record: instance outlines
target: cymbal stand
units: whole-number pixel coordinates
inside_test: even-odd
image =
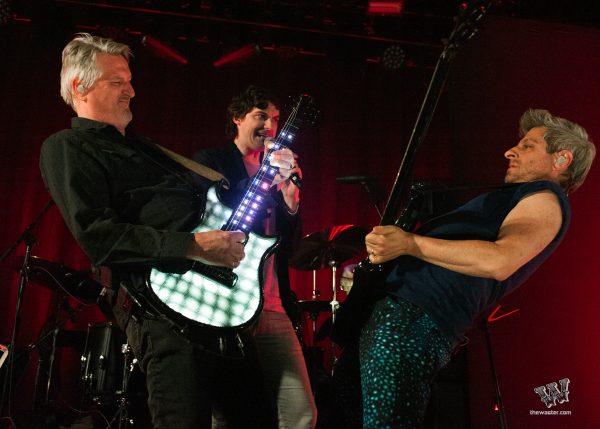
[[[16,340],[19,331],[21,319],[21,306],[25,287],[28,281],[28,265],[31,254],[31,250],[37,241],[33,234],[29,233],[24,239],[26,243],[26,249],[22,267],[20,271],[20,278],[16,302],[14,322],[9,351],[7,370],[2,392],[2,407],[4,407],[6,399],[7,417],[11,416],[12,381],[16,344]]]
[[[42,219],[45,214],[54,203],[51,199],[38,214],[31,224],[27,226],[18,239],[7,249],[0,256],[0,263],[5,260],[8,255],[14,251],[21,242],[25,242],[26,248],[22,266],[20,272],[20,278],[15,308],[15,314],[7,364],[6,374],[2,388],[2,394],[0,400],[0,410],[3,410],[6,405],[7,417],[11,417],[11,407],[12,385],[13,371],[15,359],[16,341],[20,326],[21,319],[20,315],[25,286],[28,282],[28,269],[32,248],[38,242],[32,231]]]
[[[340,303],[337,299],[337,290],[336,286],[337,282],[337,267],[339,264],[334,260],[330,260],[328,264],[332,270],[332,299],[330,303],[331,304],[332,318],[332,325],[335,323],[336,315]],[[331,375],[333,375],[333,371],[337,362],[337,358],[336,353],[337,348],[336,344],[332,340],[331,345]]]
[[[313,282],[312,295],[312,299],[315,300],[320,296],[320,291],[317,290],[316,285],[316,270],[313,270]]]
[[[309,312],[309,316],[311,320],[312,324],[312,342],[314,346],[314,339],[316,334],[317,328],[317,320],[319,312],[317,311],[315,312]],[[320,295],[320,291],[316,289],[316,270],[313,270],[313,277],[312,296],[312,300],[317,300]]]

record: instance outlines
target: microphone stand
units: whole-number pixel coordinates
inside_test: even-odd
[[[359,184],[363,186],[370,198],[381,220],[383,214],[380,206],[384,202],[384,198],[382,189],[379,183],[375,178],[368,176],[344,176],[336,178],[336,182],[343,184]]]
[[[494,393],[498,414],[500,429],[508,429],[504,405],[500,389],[499,381],[496,369],[495,361],[494,361],[491,338],[489,330],[489,325],[492,323],[509,316],[519,311],[519,308],[500,315],[496,315],[502,306],[498,305],[489,315],[482,320],[481,324],[481,328],[485,335],[486,346],[494,387]]]
[[[382,193],[380,189],[379,184],[375,182],[363,181],[361,183],[369,196],[378,214],[380,219],[382,218],[383,214],[380,205],[383,202]],[[374,190],[371,185],[375,186],[377,190]]]
[[[54,203],[54,200],[49,200],[40,212],[29,226],[27,226],[18,239],[8,248],[4,251],[0,257],[0,264],[4,261],[8,255],[12,253],[20,243],[24,241],[27,243],[32,237],[35,241],[35,237],[31,232],[37,225],[41,220],[47,211],[51,208]],[[31,245],[35,244],[35,242]]]
[[[9,351],[6,374],[3,385],[0,409],[4,409],[6,400],[7,414],[10,418],[11,412],[12,381],[15,358],[16,340],[18,334],[21,320],[20,313],[23,296],[25,287],[28,281],[28,271],[32,248],[38,242],[32,231],[39,223],[45,214],[54,203],[51,199],[46,204],[30,225],[29,224],[16,241],[7,249],[3,253],[0,257],[0,263],[4,261],[10,253],[14,251],[21,242],[25,242],[26,246],[25,254],[20,271],[20,278],[15,309],[15,315]]]
[[[482,324],[482,329],[485,335],[485,340],[488,357],[494,385],[495,406],[497,407],[500,429],[507,429],[507,425],[505,411],[500,389],[499,381],[494,360],[491,339],[489,331],[488,322],[487,318]]]

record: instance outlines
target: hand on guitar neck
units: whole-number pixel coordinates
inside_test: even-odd
[[[244,250],[244,244],[247,236],[241,231],[229,231],[213,230],[215,231],[198,232],[194,233],[194,240],[190,243],[186,257],[193,260],[201,262],[208,265],[213,265],[222,266],[230,268],[236,268],[245,255]]]
[[[396,226],[389,225],[385,226],[376,226],[365,238],[369,261],[374,264],[381,264],[396,258],[402,255],[411,254],[411,248],[414,244],[413,234],[407,232]]]
[[[277,185],[283,196],[289,212],[293,213],[297,212],[300,199],[299,194],[300,185],[302,177],[302,172],[297,162],[297,155],[288,148],[284,148],[273,152],[271,156],[270,166],[278,167],[278,173],[273,181],[272,185]],[[270,142],[266,144],[266,149],[270,149],[274,143]],[[297,176],[295,181],[292,176]]]

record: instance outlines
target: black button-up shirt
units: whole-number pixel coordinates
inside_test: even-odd
[[[82,118],[72,118],[72,128],[63,130],[49,137],[42,146],[40,160],[42,176],[67,225],[82,248],[94,264],[139,270],[151,266],[159,266],[170,271],[179,271],[190,263],[184,258],[193,236],[190,231],[200,222],[205,202],[205,190],[196,185],[202,180],[163,154],[146,140],[129,133],[124,137],[111,125]]]

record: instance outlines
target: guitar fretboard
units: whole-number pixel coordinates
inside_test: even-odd
[[[279,134],[265,155],[260,167],[257,173],[252,180],[240,203],[232,215],[223,228],[228,231],[240,230],[248,234],[250,231],[257,214],[263,204],[278,171],[278,168],[271,166],[270,163],[274,152],[285,148],[292,143],[295,137],[298,127],[293,124],[296,116],[294,110]]]

